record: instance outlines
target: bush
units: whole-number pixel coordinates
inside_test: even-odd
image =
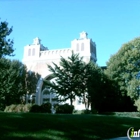
[[[51,107],[52,107],[51,103],[45,103],[41,105],[40,108],[42,113],[51,113]]]
[[[15,112],[16,105],[13,104],[9,106],[8,111],[9,112]]]
[[[39,105],[33,105],[30,110],[30,112],[37,113],[41,113],[41,109]]]
[[[137,100],[136,100],[134,105],[137,107],[137,111],[139,111],[140,113],[140,98]]]
[[[32,105],[33,104],[27,104],[23,105],[25,104],[20,104],[16,105],[12,104],[13,105],[7,106],[6,107],[4,111],[5,112],[29,112]]]
[[[38,105],[33,105],[30,110],[30,112],[35,113],[51,113],[51,103],[45,103],[40,106]]]
[[[5,110],[3,111],[5,112],[9,112],[9,110],[10,106],[6,106]]]
[[[83,112],[80,114],[91,114],[92,112],[90,110],[86,109],[81,111]]]
[[[75,110],[74,109],[73,114],[92,114],[92,111],[87,109],[83,110]]]
[[[14,112],[23,112],[23,109],[24,105],[22,104],[18,104],[15,108]]]
[[[46,103],[44,104],[40,105],[42,106],[37,105],[33,104],[35,105],[29,104],[27,104],[23,105],[25,104],[21,104],[15,105],[13,104],[9,106],[6,106],[5,110],[3,111],[6,112],[27,112],[42,113],[51,113],[51,104],[50,103]]]
[[[73,110],[74,110],[74,106],[73,105],[65,104],[63,105],[56,105],[55,107],[56,113],[67,114],[72,114]]]
[[[26,104],[23,106],[23,112],[30,112],[31,107],[34,106],[30,103]]]

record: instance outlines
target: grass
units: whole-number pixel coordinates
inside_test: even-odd
[[[120,113],[119,116],[107,115],[56,115],[46,114],[24,113],[4,113],[0,112],[0,140],[32,140],[98,140],[107,139],[115,137],[127,136],[126,135],[128,128],[133,127],[137,130],[140,129],[140,118],[122,117],[121,117]]]

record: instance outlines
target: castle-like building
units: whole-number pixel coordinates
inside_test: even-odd
[[[90,61],[94,62],[94,64],[97,60],[96,49],[96,43],[92,41],[93,40],[88,38],[88,34],[85,32],[81,32],[80,35],[79,39],[75,39],[72,41],[71,42],[71,46],[70,48],[62,49],[50,50],[46,47],[41,44],[41,40],[39,38],[35,38],[33,41],[33,44],[25,46],[24,49],[23,63],[26,65],[28,70],[33,71],[40,74],[43,79],[47,78],[51,73],[50,72],[48,69],[47,64],[51,65],[52,63],[53,62],[59,65],[60,59],[62,55],[65,59],[66,58],[71,55],[72,52],[80,54],[78,55],[83,57],[83,61],[87,63]],[[45,96],[43,96],[43,91],[41,82],[40,85],[38,82],[39,88],[38,86],[39,92],[36,93],[36,103],[40,105],[41,104],[43,103],[43,98],[45,98]]]

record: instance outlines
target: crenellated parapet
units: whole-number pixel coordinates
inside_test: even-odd
[[[55,58],[59,58],[61,56],[69,56],[70,55],[72,50],[69,48],[65,48],[67,49],[62,49],[50,50],[40,51],[40,58],[39,56],[40,59],[49,58],[50,59],[51,57],[51,59]]]

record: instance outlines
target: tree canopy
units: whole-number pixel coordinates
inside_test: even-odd
[[[39,74],[32,71],[27,71],[26,74],[26,78],[25,82],[26,82],[27,93],[31,94],[36,93],[36,86],[38,81],[41,76],[40,74],[39,76]]]
[[[27,70],[26,66],[19,61],[17,60],[12,60],[4,58],[0,58],[0,94],[0,110],[4,108],[4,107],[8,105],[21,103],[22,97],[26,98],[25,97],[26,94],[32,94],[36,92],[36,86],[38,81],[40,77],[41,76],[37,73],[31,71],[27,71]]]
[[[53,63],[53,66],[49,65],[48,66],[49,69],[52,73],[55,78],[55,82],[44,81],[46,85],[47,85],[53,89],[54,89],[58,96],[61,101],[65,101],[69,99],[70,99],[71,106],[73,101],[74,100],[76,95],[79,96],[81,96],[83,92],[84,89],[85,91],[85,87],[83,90],[84,78],[85,78],[84,76],[86,68],[86,64],[82,61],[82,57],[79,57],[79,55],[72,52],[72,55],[66,59],[62,57],[61,58],[59,67],[57,64]]]
[[[92,63],[88,64],[90,65],[88,73],[90,73],[90,77],[89,75],[87,83],[88,95],[89,101],[91,105],[91,108],[94,112],[94,109],[99,112],[121,111],[119,109],[119,105],[122,99],[116,87],[116,86],[115,82],[111,80],[97,64]]]
[[[1,58],[8,55],[9,56],[13,56],[14,49],[13,48],[13,40],[12,40],[6,37],[10,35],[12,31],[12,27],[10,28],[9,29],[8,24],[6,21],[2,22],[1,20],[0,25],[0,58]]]
[[[117,82],[119,88],[122,95],[126,95],[130,97],[133,101],[138,99],[140,95],[140,82],[139,78],[140,68],[140,37],[137,38],[127,43],[122,45],[122,46],[118,52],[112,56],[111,57],[107,63],[107,69],[105,72],[110,78]]]
[[[4,106],[16,103],[20,103],[20,97],[26,93],[25,77],[26,75],[26,68],[22,63],[17,60],[14,60],[12,61],[8,59],[2,58],[0,60],[0,92],[0,104],[1,102],[0,108],[1,106],[6,107]]]
[[[97,64],[90,62],[87,65],[83,62],[81,57],[77,54],[72,53],[72,55],[66,59],[62,57],[61,58],[60,65],[58,65],[54,63],[53,64],[48,66],[50,71],[51,71],[54,78],[54,82],[50,82],[50,80],[45,80],[44,83],[51,88],[57,93],[58,98],[60,98],[60,101],[65,101],[69,99],[70,99],[71,105],[76,96],[80,98],[85,105],[86,109],[88,109],[91,104],[91,108],[100,111],[98,112],[105,111],[112,111],[117,110],[117,105],[119,105],[115,103],[119,102],[119,97],[117,91],[115,91],[115,84],[105,75],[103,71]]]

